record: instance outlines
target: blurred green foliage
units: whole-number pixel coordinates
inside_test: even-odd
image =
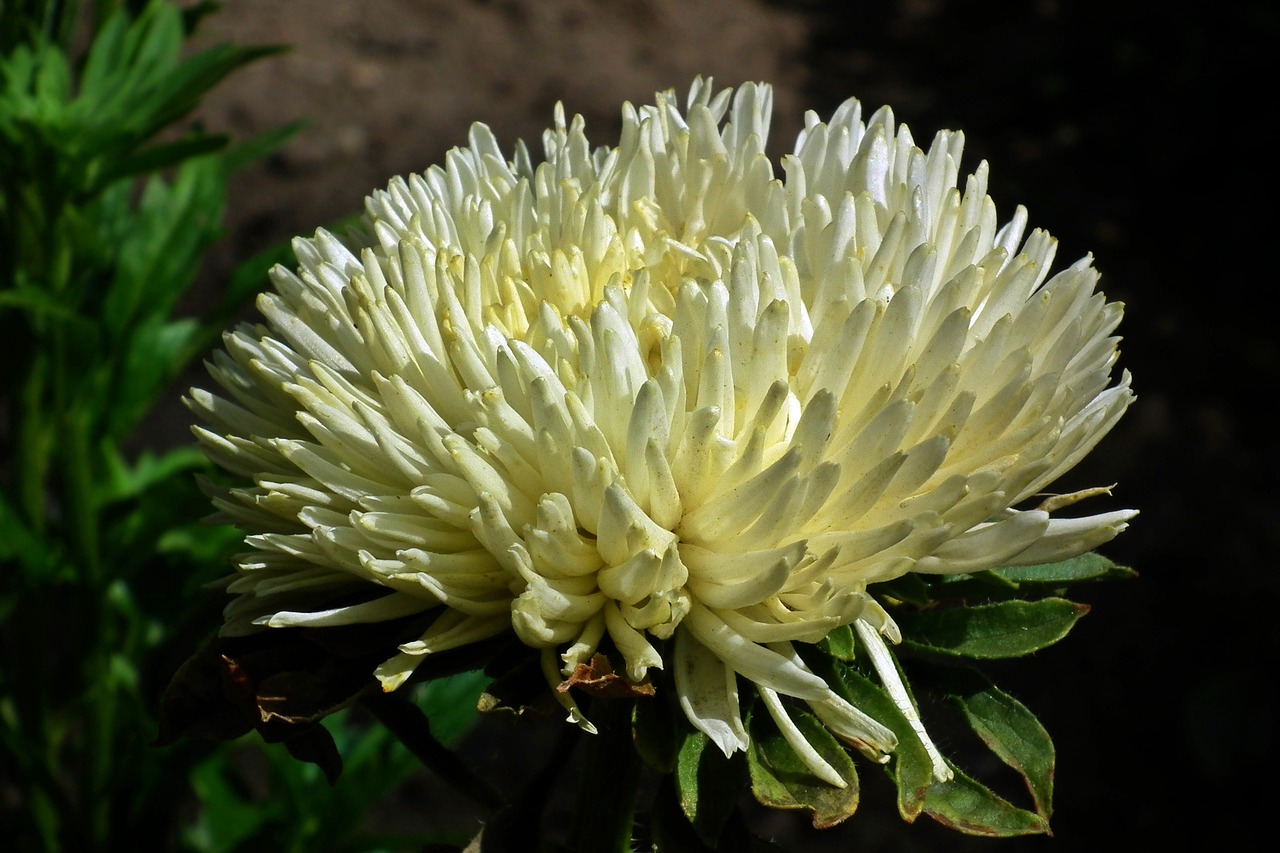
[[[252,259],[228,281],[217,304],[202,317],[175,316],[181,297],[194,284],[206,252],[219,238],[229,175],[276,149],[296,128],[290,126],[239,144],[199,129],[188,118],[207,92],[234,71],[279,49],[225,44],[193,52],[188,40],[213,3],[0,1],[0,336],[4,353],[0,381],[0,822],[7,850],[232,849],[377,849],[381,843],[355,835],[367,807],[408,774],[415,760],[386,733],[339,714],[326,722],[344,755],[349,783],[332,790],[319,771],[255,741],[221,745],[189,741],[163,749],[153,746],[160,691],[180,662],[218,622],[219,598],[200,589],[223,573],[240,534],[194,523],[209,510],[193,474],[209,473],[203,456],[191,446],[161,451],[152,445],[147,420],[182,370],[203,353],[266,280],[267,258]],[[481,683],[465,677],[424,687],[419,701],[466,709]],[[244,751],[262,751],[269,803],[248,782]],[[467,715],[435,724],[444,740],[466,726]]]

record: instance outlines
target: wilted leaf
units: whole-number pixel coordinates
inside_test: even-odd
[[[605,655],[597,653],[585,664],[578,664],[568,678],[556,686],[556,690],[563,693],[573,688],[577,688],[591,695],[606,698],[622,698],[649,697],[654,695],[654,687],[648,679],[637,684],[617,674]]]
[[[398,645],[425,629],[420,616],[380,624],[313,629],[277,629],[243,637],[212,639],[183,665],[168,685],[162,700],[157,746],[166,746],[184,738],[228,740],[255,729],[266,742],[283,742],[294,756],[320,765],[332,782],[341,768],[338,754],[320,720],[368,693],[380,690],[372,672]]]

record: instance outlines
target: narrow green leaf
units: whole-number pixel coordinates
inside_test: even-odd
[[[704,733],[692,732],[685,737],[678,751],[675,774],[677,792],[682,811],[694,828],[700,840],[710,848],[717,848],[724,825],[735,809],[746,779],[745,766],[739,754],[727,759]]]
[[[131,465],[118,453],[110,455],[106,458],[107,475],[106,481],[99,484],[97,498],[102,506],[118,501],[136,497],[147,491],[176,476],[189,477],[191,472],[208,468],[207,459],[198,447],[189,446],[158,454],[145,449]]]
[[[70,98],[71,90],[71,71],[64,54],[56,50],[46,50],[43,54],[41,63],[35,81],[35,93],[37,100],[55,110]]]
[[[216,151],[227,146],[229,137],[221,134],[195,134],[178,141],[151,146],[121,158],[100,173],[100,185],[108,184],[124,178],[157,171],[173,166],[189,159]]]
[[[272,154],[303,129],[308,123],[303,120],[298,120],[238,143],[231,147],[222,155],[223,167],[228,174],[233,173]]]
[[[81,77],[79,93],[81,97],[96,99],[103,93],[113,72],[121,63],[121,55],[124,49],[129,23],[126,16],[119,14],[111,16],[98,30],[89,49]]]
[[[979,659],[999,659],[1020,657],[1052,645],[1065,636],[1081,616],[1088,612],[1088,606],[1059,598],[1048,598],[1036,601],[1011,601],[979,606],[946,608],[915,613],[894,613],[904,637],[903,647],[951,656]]]
[[[91,328],[91,322],[43,288],[35,285],[22,285],[0,292],[0,316],[8,309],[30,312],[33,316],[37,316],[67,323],[73,334],[88,333]]]
[[[838,788],[814,776],[788,743],[767,714],[753,714],[750,723],[750,744],[747,755],[753,794],[760,803],[773,808],[810,810],[814,828],[823,829],[837,825],[853,815],[859,803],[859,784],[854,761],[817,718],[807,712],[791,709],[791,717],[801,732],[818,753],[846,781],[846,787]]]
[[[955,775],[951,781],[932,785],[926,796],[924,812],[943,825],[965,834],[992,837],[1007,837],[1049,833],[1049,823],[1041,816],[1014,806],[998,796],[985,786],[953,768]]]

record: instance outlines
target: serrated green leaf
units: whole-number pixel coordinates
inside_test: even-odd
[[[849,755],[817,718],[807,712],[791,709],[790,714],[797,727],[822,758],[846,781],[846,787],[838,788],[814,776],[788,743],[767,714],[753,714],[749,723],[750,743],[747,754],[752,790],[757,801],[769,807],[785,809],[808,809],[812,814],[813,827],[820,829],[833,827],[854,815],[859,802],[859,784],[855,765]]]
[[[943,825],[965,834],[992,837],[1007,837],[1048,833],[1049,825],[1045,818],[1012,805],[985,786],[953,768],[956,776],[947,782],[934,783],[926,795],[924,812]]]
[[[990,573],[1022,586],[1031,585],[1063,586],[1075,583],[1128,578],[1137,574],[1131,569],[1117,564],[1095,552],[1089,552],[1071,559],[1054,563],[993,569]]]
[[[903,632],[903,647],[951,656],[979,659],[1000,659],[1020,657],[1047,647],[1063,638],[1081,616],[1088,612],[1089,606],[1058,598],[1047,598],[1036,601],[1013,601],[967,607],[952,607],[915,613],[905,612],[893,614]]]
[[[713,849],[717,847],[724,825],[735,809],[746,779],[744,765],[739,754],[727,759],[703,732],[692,732],[684,738],[678,751],[675,770],[676,788],[681,809],[702,842]]]
[[[1048,733],[1029,709],[978,674],[974,673],[974,687],[963,693],[949,697],[959,706],[972,729],[999,758],[1022,776],[1034,801],[1036,813],[1047,820],[1051,817],[1055,758],[1054,745]]]

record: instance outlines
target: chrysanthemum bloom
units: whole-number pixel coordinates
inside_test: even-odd
[[[985,163],[959,184],[962,134],[941,132],[925,152],[885,108],[866,118],[851,99],[826,124],[810,114],[779,179],[765,152],[772,92],[761,84],[720,92],[698,79],[683,111],[670,92],[641,108],[625,105],[619,146],[591,148],[580,117],[568,123],[559,107],[539,165],[521,144],[509,158],[482,124],[438,166],[370,196],[361,231],[343,240],[325,231],[295,242],[298,270],[273,269],[274,291],[258,301],[266,323],[232,331],[210,366],[226,397],[193,389],[188,403],[205,425],[195,430],[211,459],[253,484],[214,495],[218,507],[252,534],[232,580],[224,632],[377,622],[432,610],[439,614],[419,640],[402,646],[375,673],[389,692],[405,681],[425,656],[511,631],[538,650],[554,685],[609,639],[637,683],[655,666],[672,670],[681,708],[727,754],[747,747],[738,689],[747,684],[817,776],[844,784],[791,721],[780,695],[803,700],[834,734],[877,759],[895,748],[894,734],[843,699],[806,667],[794,648],[849,624],[934,757],[935,775],[950,775],[916,718],[884,643],[900,633],[876,599],[876,584],[909,573],[955,573],[1068,559],[1114,537],[1134,512],[1058,519],[1052,503],[1018,509],[1079,461],[1119,419],[1132,399],[1127,375],[1112,385],[1121,305],[1105,301],[1088,257],[1050,276],[1056,242],[1018,211],[1002,226],[987,192]],[[575,721],[590,729],[568,693],[557,693]]]

